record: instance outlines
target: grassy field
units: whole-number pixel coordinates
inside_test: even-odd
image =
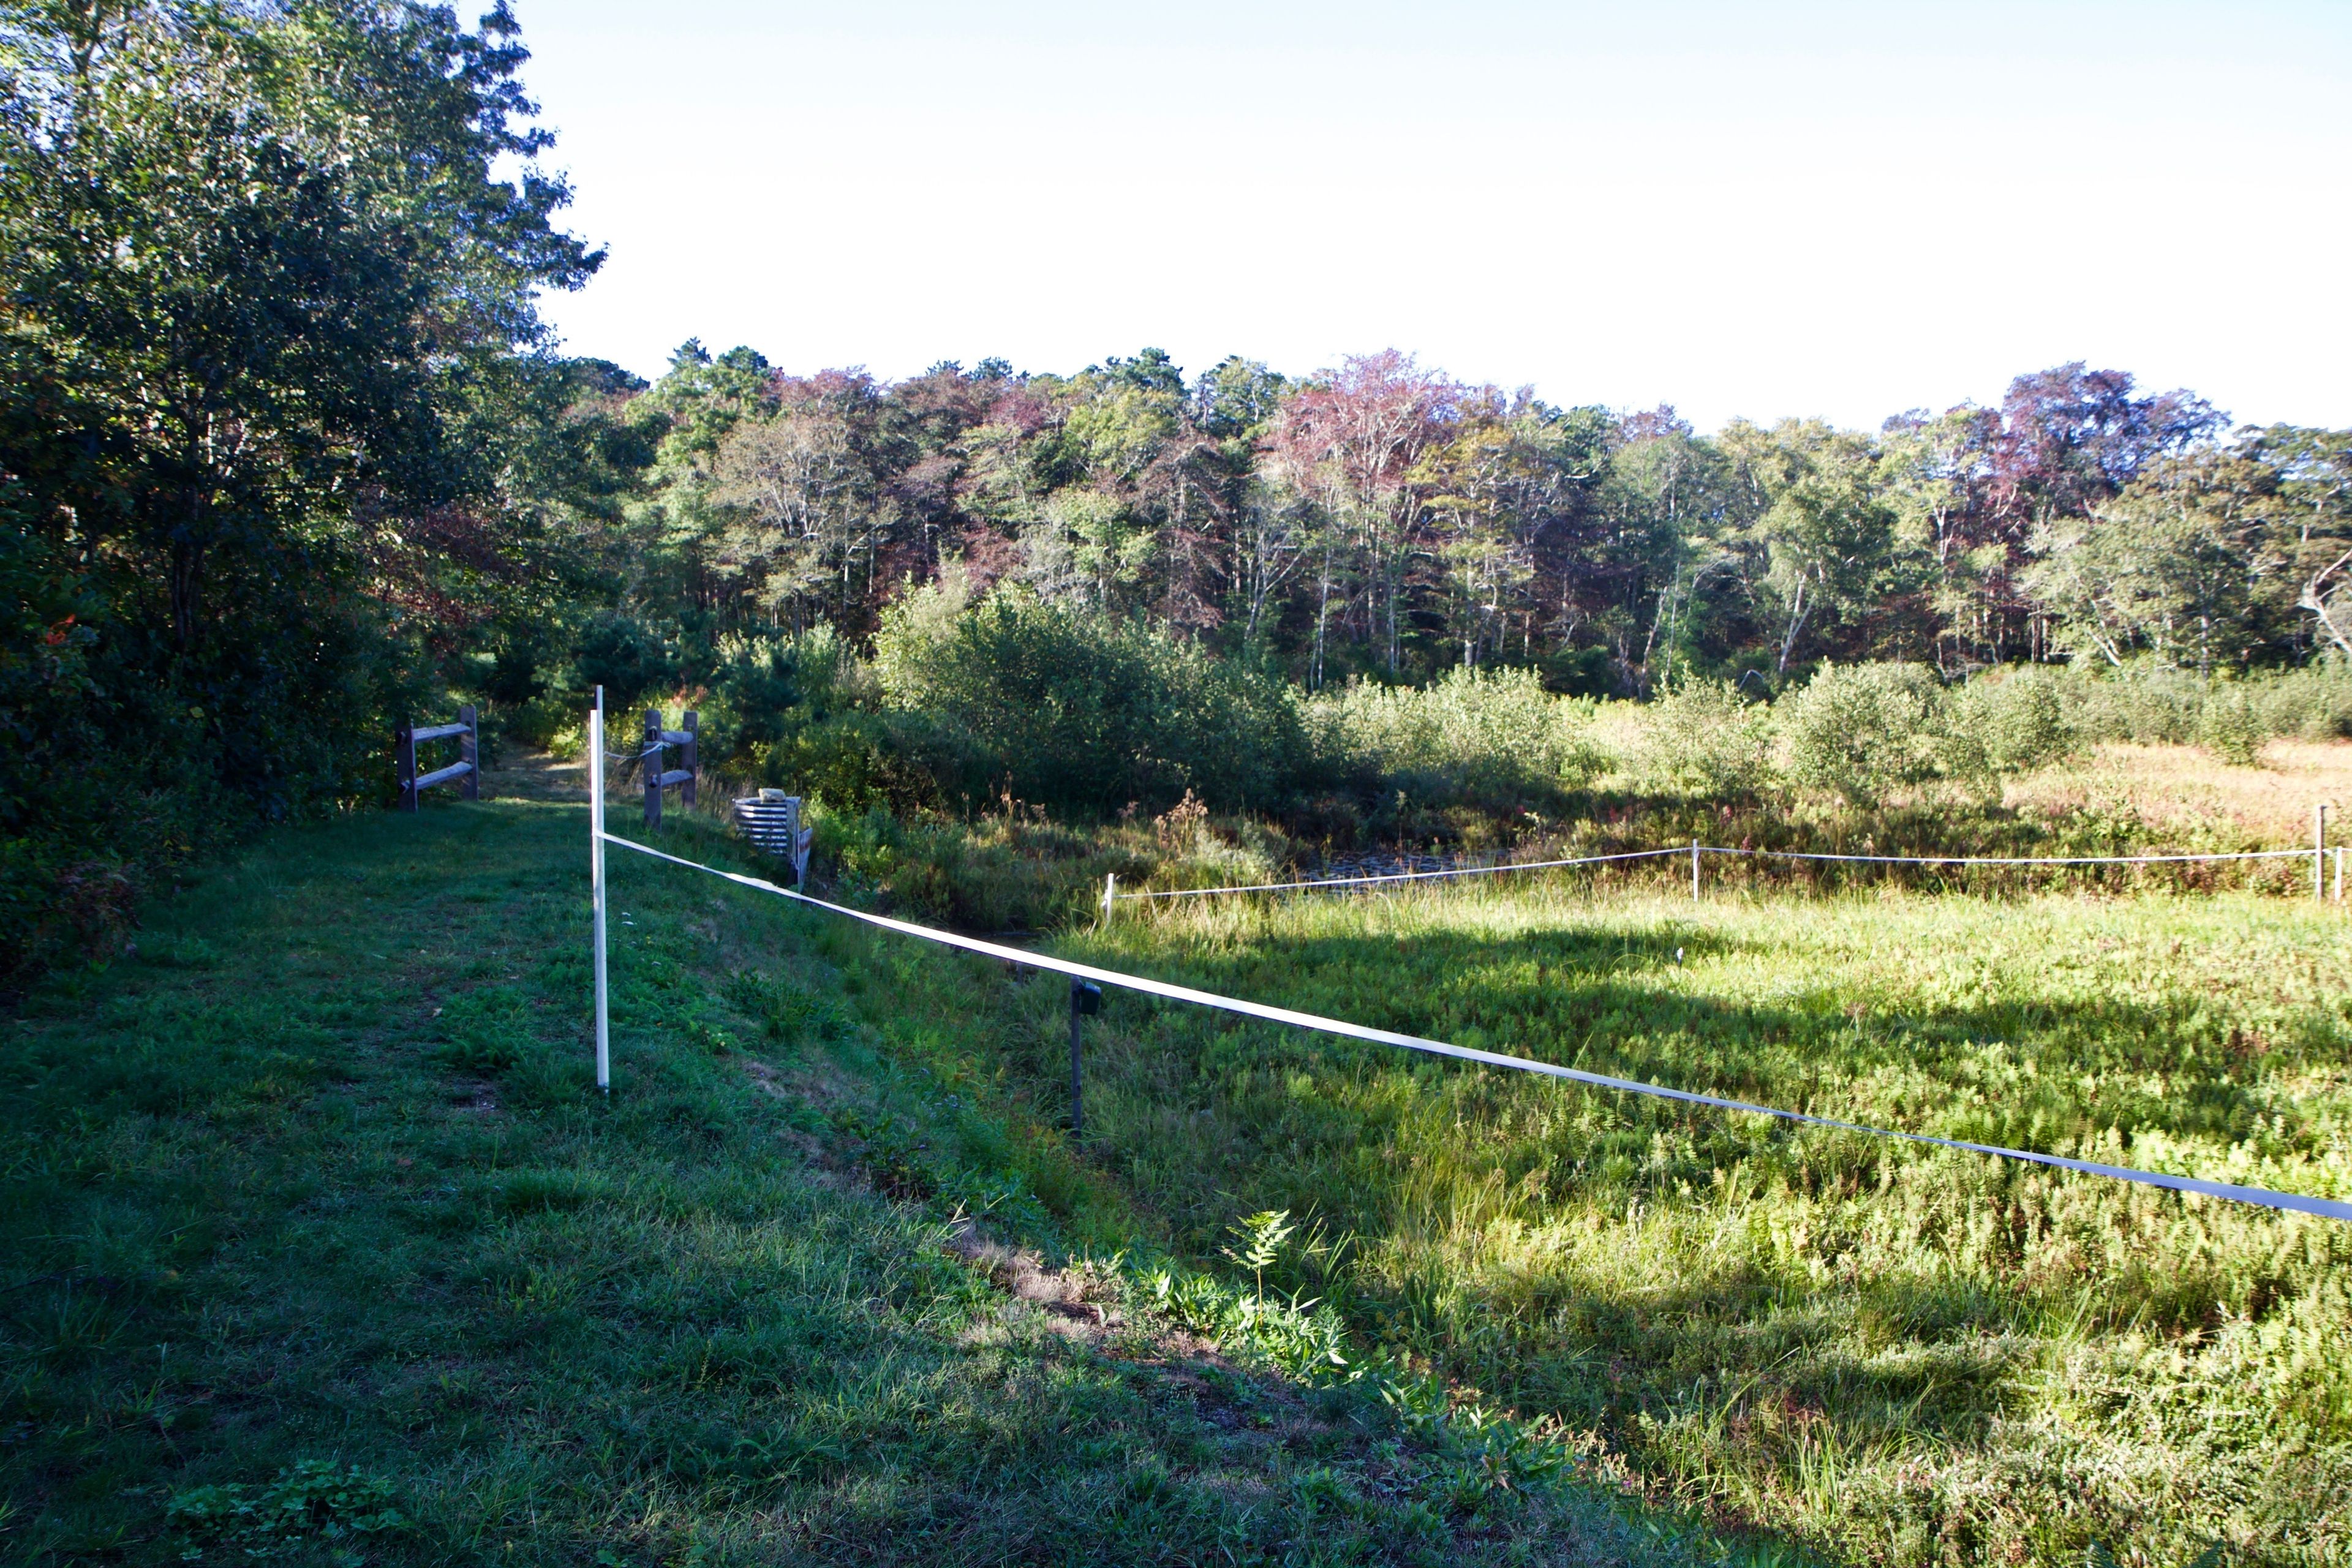
[[[2243,1564],[2342,1563],[2352,1551],[2352,1228],[1494,1073],[1113,997],[1090,1030],[1087,1141],[1067,1140],[1063,985],[865,931],[635,857],[614,859],[615,1094],[600,1103],[587,1080],[583,825],[577,806],[548,797],[286,832],[152,911],[135,956],[55,982],[0,1025],[10,1094],[0,1105],[0,1551],[21,1561],[1553,1563],[2082,1563],[2095,1542],[2119,1563],[2182,1568],[2216,1540]],[[2263,897],[1664,896],[1566,882],[1138,911],[1055,942],[1061,951],[1369,1023],[1874,1122],[2352,1196],[2351,923],[2339,910]],[[1235,1224],[1272,1209],[1298,1226],[1249,1260]],[[689,820],[669,847],[724,859],[730,847]]]
[[[1298,1282],[1341,1303],[1351,1322],[1508,1407],[1559,1416],[1674,1498],[1786,1531],[1833,1561],[2078,1564],[2095,1542],[2126,1563],[2185,1563],[2218,1540],[2244,1563],[2339,1563],[2352,1554],[2352,1226],[1405,1057],[1397,1052],[1128,1005],[1105,1028],[1087,1108],[1091,1149],[1132,1195],[1197,1250],[1234,1209],[1279,1208],[1311,1218],[1332,1245]],[[1131,907],[1070,952],[1360,1022],[1856,1121],[2338,1196],[2352,1195],[2352,928],[2340,907],[2250,896],[1984,900],[1889,893],[1816,900],[1613,894],[1488,884],[1403,894]],[[1031,1080],[1051,1095],[1051,1021],[1040,1017]]]
[[[583,814],[573,805],[516,800],[284,832],[152,910],[133,955],[52,983],[0,1022],[0,1555],[14,1563],[423,1563],[1775,1562],[1786,1554],[1631,1499],[1535,1433],[1444,1407],[1414,1382],[1284,1375],[1283,1352],[1314,1338],[1298,1314],[1152,1258],[1156,1224],[1031,1112],[1007,1072],[1040,990],[993,963],[945,960],[642,862],[615,868],[616,1091],[601,1102],[589,1079]],[[672,842],[725,854],[690,824]],[[1155,1310],[1150,1282],[1173,1288],[1175,1315]]]

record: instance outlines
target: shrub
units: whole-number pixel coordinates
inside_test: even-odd
[[[2000,775],[2028,771],[2058,760],[2074,748],[2076,739],[2066,717],[2055,672],[2031,668],[1979,678],[1944,694],[1940,768],[1945,776],[1986,785]]]
[[[1426,688],[1396,688],[1354,683],[1316,702],[1313,710],[1322,745],[1342,766],[1426,802],[1459,802],[1496,808],[1553,801],[1586,785],[1606,766],[1607,758],[1591,737],[1591,704],[1550,694],[1533,670],[1485,671],[1458,668]]]
[[[993,756],[961,730],[943,727],[919,712],[852,710],[786,727],[782,738],[760,751],[760,773],[765,783],[814,798],[837,813],[854,815],[877,807],[905,815],[923,810],[972,805],[985,796]]]
[[[2265,735],[2297,735],[2314,741],[2352,737],[2352,659],[2332,653],[2308,666],[2281,672],[2268,678],[2252,678],[2244,682],[2260,727]]]
[[[2232,762],[2252,763],[2264,741],[2275,736],[2298,735],[2317,741],[2352,735],[2352,661],[2332,655],[2300,668],[2252,673],[2234,679],[2206,679],[2189,670],[2141,660],[2119,668],[2085,666],[2043,674],[2060,698],[2067,729],[2079,740],[2203,745]]]
[[[1781,699],[1779,715],[1785,738],[1790,775],[1798,785],[1833,792],[1853,805],[1876,806],[1892,790],[1941,775],[1943,689],[1932,671],[1916,664],[1875,663],[1843,667],[1825,666],[1805,687]]]
[[[1637,738],[1632,746],[1628,770],[1644,789],[1701,799],[1733,800],[1752,798],[1769,787],[1775,777],[1770,710],[1765,704],[1746,702],[1727,681],[1697,681],[1673,689],[1639,711]]]
[[[582,630],[575,648],[573,686],[583,692],[603,686],[609,711],[635,705],[643,694],[676,686],[683,668],[677,650],[657,627],[635,616],[612,611],[596,616]]]
[[[1131,801],[1162,808],[1189,790],[1219,809],[1272,806],[1307,780],[1313,761],[1295,692],[1276,677],[1201,651],[1145,626],[1043,603],[1022,590],[1003,591],[961,616],[938,616],[926,590],[893,607],[877,641],[884,697],[894,711],[923,713],[986,770],[994,789],[1053,807],[1103,814]]]
[[[2199,742],[2222,760],[2242,765],[2256,765],[2263,742],[2270,737],[2252,697],[2242,687],[2233,684],[2218,687],[2206,693],[2199,715],[2197,736]]]

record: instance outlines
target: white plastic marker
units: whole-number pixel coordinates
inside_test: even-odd
[[[610,1089],[610,1065],[606,942],[606,897],[604,857],[604,714],[603,687],[598,686],[594,709],[590,712],[587,754],[591,803],[594,1004],[595,1067],[597,1088],[606,1093]]]
[[[2352,1222],[2352,1203],[2121,1167],[2036,1152],[1870,1126],[1641,1082],[1454,1045],[1231,997],[1013,948],[828,902],[756,878],[697,863],[615,836],[602,835],[607,841],[644,855],[877,927],[1016,964],[1287,1026],[1686,1103],[1774,1117],[1799,1123],[1955,1149],[2162,1188]]]

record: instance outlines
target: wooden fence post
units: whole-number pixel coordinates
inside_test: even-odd
[[[646,717],[645,754],[641,759],[645,787],[644,810],[645,825],[649,828],[659,827],[662,816],[662,787],[659,782],[664,753],[661,740],[663,722],[660,710],[647,710]]]
[[[689,809],[697,803],[697,775],[698,772],[698,711],[690,710],[685,712],[681,727],[688,736],[683,747],[682,766],[688,775],[682,783],[681,805]]]
[[[395,765],[399,791],[398,803],[400,807],[415,813],[418,809],[418,793],[415,782],[416,776],[415,748],[413,727],[404,718],[395,733]]]
[[[461,707],[458,712],[458,721],[466,726],[466,731],[459,742],[460,760],[469,767],[462,783],[462,799],[479,800],[478,782],[480,770],[477,710],[474,705],[468,704]]]

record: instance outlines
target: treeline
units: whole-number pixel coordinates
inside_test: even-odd
[[[1956,678],[2015,663],[2185,671],[2201,683],[2257,667],[2306,666],[2352,635],[2352,434],[2286,427],[2234,430],[2201,400],[2075,364],[2018,379],[2000,406],[1901,416],[1867,433],[1802,420],[1699,434],[1667,409],[1629,414],[1465,384],[1390,352],[1295,377],[1236,357],[1191,376],[1154,350],[1063,375],[947,364],[898,384],[850,370],[789,375],[743,347],[715,356],[689,342],[657,383],[556,352],[536,312],[542,291],[581,286],[602,259],[556,224],[567,196],[518,79],[526,54],[502,5],[469,32],[443,9],[393,0],[35,0],[0,13],[0,983],[61,950],[114,945],[144,882],[242,826],[385,800],[392,727],[477,699],[508,743],[559,742],[588,695],[705,708],[720,762],[851,805],[954,814],[1010,795],[1081,815],[1164,808],[1191,790],[1240,808],[1372,824],[1416,790],[1499,800],[1472,752],[1522,748],[1524,698],[1651,698],[1718,682],[1748,700],[1804,686],[1822,668],[1877,661]],[[1450,737],[1420,763],[1377,738],[1409,710]],[[1418,707],[1387,694],[1450,679],[1453,695]],[[1510,674],[1508,687],[1460,687],[1463,671]]]
[[[906,588],[955,569],[977,589],[1011,588],[1112,620],[1136,620],[1320,689],[1354,677],[1416,682],[1454,666],[1538,668],[1559,691],[1645,697],[1673,675],[1718,676],[1769,693],[1825,661],[1916,661],[1949,678],[2012,662],[2150,660],[2210,673],[2290,663],[2351,644],[2352,433],[2281,426],[2239,429],[2190,393],[2140,395],[2127,374],[2074,364],[2017,378],[2000,406],[1898,415],[1870,433],[1801,419],[1699,435],[1669,409],[1625,414],[1460,384],[1391,351],[1297,379],[1234,357],[1189,381],[1157,350],[1066,376],[948,364],[895,384],[852,371],[788,375],[744,347],[714,358],[690,342],[652,386],[601,368],[603,395],[581,410],[647,454],[623,504],[631,579],[612,616],[583,631],[593,666],[621,687],[704,679],[722,642],[829,625],[863,642]],[[537,670],[562,638],[518,627],[500,658]]]

